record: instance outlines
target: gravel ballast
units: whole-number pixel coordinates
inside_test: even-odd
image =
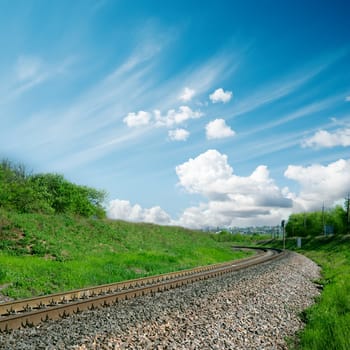
[[[78,350],[95,349],[216,349],[287,349],[286,337],[291,337],[304,326],[297,314],[314,303],[314,297],[320,293],[313,281],[319,277],[319,268],[315,263],[303,256],[295,253],[288,253],[286,257],[280,260],[253,267],[216,278],[196,283],[176,289],[121,302],[111,307],[81,313],[58,321],[50,321],[33,328],[28,328],[0,334],[0,349],[74,349]]]

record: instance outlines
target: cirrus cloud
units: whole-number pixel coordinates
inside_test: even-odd
[[[34,56],[20,56],[18,59],[15,67],[17,78],[20,81],[25,81],[37,77],[42,69],[43,65],[43,64],[42,60],[38,57]]]

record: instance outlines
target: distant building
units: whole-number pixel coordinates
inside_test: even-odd
[[[255,227],[257,226],[245,227],[223,227],[207,228],[203,230],[206,232],[219,233],[222,231],[226,231],[235,234],[239,233],[240,234],[268,234],[272,236],[273,237],[278,237],[278,236],[280,232],[280,227],[281,226],[278,225],[274,226],[263,226]]]

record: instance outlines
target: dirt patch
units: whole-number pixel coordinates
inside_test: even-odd
[[[135,268],[131,268],[128,270],[132,271],[137,274],[145,274],[148,272],[145,270],[140,268],[134,267]]]
[[[10,286],[12,284],[10,283],[6,283],[8,284],[4,284],[0,285],[0,303],[3,303],[14,300],[14,299],[2,294],[2,292],[1,291],[6,288]]]

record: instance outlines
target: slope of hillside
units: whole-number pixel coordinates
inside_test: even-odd
[[[217,242],[208,234],[177,227],[172,227],[88,218],[63,214],[48,215],[35,213],[19,213],[0,209],[0,284],[10,284],[2,292],[12,297],[25,297],[128,279],[148,275],[189,268],[195,266],[215,263],[243,257],[246,253],[232,251],[229,244]]]

